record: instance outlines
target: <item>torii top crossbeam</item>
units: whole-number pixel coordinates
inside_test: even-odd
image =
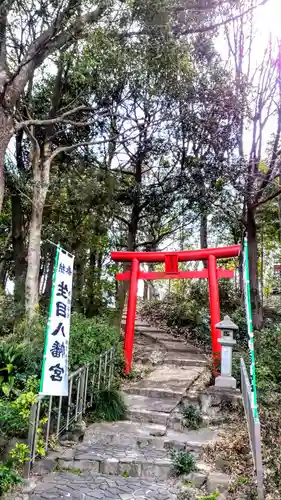
[[[238,256],[240,252],[240,245],[233,245],[233,246],[210,248],[202,249],[198,250],[166,252],[162,252],[158,251],[154,252],[133,252],[125,251],[111,252],[111,256],[114,261],[119,262],[127,262],[136,259],[140,262],[164,262],[166,257],[172,256],[176,255],[181,262],[207,260],[210,255],[212,255],[217,258],[229,258]]]
[[[228,278],[233,277],[234,271],[225,270],[216,267],[216,259],[237,257],[241,249],[240,245],[233,246],[210,248],[197,250],[170,252],[130,252],[126,251],[112,252],[111,256],[114,261],[121,262],[132,262],[130,271],[117,274],[116,278],[119,280],[130,280],[127,315],[125,333],[124,350],[126,365],[125,370],[128,374],[131,370],[134,336],[134,327],[136,312],[137,288],[139,279],[169,279],[192,278],[207,278],[209,286],[210,314],[211,318],[212,348],[213,356],[214,360],[220,361],[221,346],[218,340],[220,333],[215,326],[220,322],[220,310],[218,280],[220,278]],[[196,261],[200,260],[207,261],[207,269],[196,271],[179,271],[178,266],[178,262]],[[144,272],[140,271],[140,263],[145,262],[165,262],[165,272]]]

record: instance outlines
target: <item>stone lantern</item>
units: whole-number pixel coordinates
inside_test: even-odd
[[[215,327],[221,331],[221,338],[217,340],[222,345],[221,356],[221,373],[215,380],[215,386],[225,388],[229,388],[236,389],[237,384],[236,380],[232,375],[232,351],[236,341],[233,337],[233,332],[239,328],[232,322],[229,316],[225,316],[223,320],[219,323]]]

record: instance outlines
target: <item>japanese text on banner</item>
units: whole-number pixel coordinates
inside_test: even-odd
[[[56,258],[54,273],[52,292],[46,337],[41,381],[40,394],[44,395],[63,396],[68,395],[68,359],[69,337],[71,309],[72,282],[74,257],[64,252],[62,249],[58,248]]]

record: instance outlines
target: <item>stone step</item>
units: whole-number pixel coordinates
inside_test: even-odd
[[[123,392],[127,394],[131,394],[149,397],[152,398],[157,398],[166,399],[177,398],[179,402],[183,395],[183,391],[174,391],[166,389],[167,390],[156,387],[142,387],[130,386],[128,387],[123,388]]]
[[[162,342],[169,353],[177,352],[184,353],[188,353],[201,354],[201,351],[197,347],[190,345],[192,344],[187,344],[182,342],[172,341],[160,341],[160,345]]]
[[[70,472],[55,472],[45,477],[36,487],[34,492],[29,497],[30,500],[41,500],[45,499],[56,500],[60,498],[66,498],[69,500],[91,500],[95,499],[102,500],[177,500],[177,487],[170,482],[166,483],[160,480],[156,480],[147,478],[128,477],[100,474],[92,472],[78,474],[74,474]]]
[[[160,332],[156,334],[158,335],[156,337],[158,342],[175,342],[179,344],[184,345],[182,339],[173,337],[171,335],[164,333]]]
[[[199,359],[195,359],[190,356],[180,357],[177,354],[173,353],[170,355],[164,353],[163,358],[157,365],[162,365],[182,367],[205,367],[207,362],[206,360]],[[141,363],[145,365],[151,363],[151,356],[144,355],[138,354],[134,355],[134,363]]]
[[[75,449],[73,458],[69,457],[66,460],[63,456],[58,459],[58,468],[74,470],[84,470],[91,471],[103,474],[122,475],[129,477],[153,477],[161,479],[169,479],[172,475],[172,463],[169,452],[166,448],[158,449],[152,446],[130,448],[127,444],[112,445],[106,445],[103,443],[92,443],[90,444],[84,443]]]
[[[131,448],[142,448],[148,446],[152,446],[158,449],[170,449],[170,448],[195,450],[203,446],[209,445],[218,439],[218,432],[216,428],[201,428],[197,430],[188,430],[186,429],[182,432],[178,432],[171,429],[167,429],[164,425],[148,424],[140,423],[129,421],[122,421],[111,423],[99,423],[91,425],[86,432],[84,440],[85,444],[90,445],[97,443],[108,445],[117,445],[121,444]]]
[[[166,353],[163,363],[163,364],[168,365],[172,365],[182,367],[205,367],[207,363],[207,359],[202,359],[198,357],[193,357],[192,355],[188,356],[184,353],[183,355],[179,355],[179,353]]]
[[[158,411],[153,411],[144,409],[130,408],[127,412],[126,414],[127,418],[137,422],[153,423],[163,425],[168,425],[169,415],[169,413],[162,412]]]
[[[159,337],[163,337],[163,330],[159,329],[161,328],[154,327],[147,325],[141,325],[135,324],[135,332],[139,333],[143,333],[148,335],[151,334],[156,334],[155,337],[156,340],[158,340],[158,335],[159,333]]]
[[[148,389],[156,389],[164,391],[170,391],[176,394],[180,393],[184,395],[195,379],[201,374],[205,367],[203,366],[186,368],[177,366],[170,366],[163,364],[158,366],[146,377],[138,382],[128,384],[126,387],[135,388],[138,390],[139,388]],[[156,403],[155,409],[159,411],[172,411],[172,406],[170,410],[162,409],[161,395]],[[173,403],[178,402],[178,397],[176,395],[174,399]],[[145,400],[143,408],[150,409],[144,405],[149,402]]]

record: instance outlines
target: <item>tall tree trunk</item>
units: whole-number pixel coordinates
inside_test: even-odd
[[[258,328],[262,325],[263,319],[263,315],[260,300],[259,294],[258,279],[258,255],[257,234],[255,216],[255,210],[248,206],[247,215],[247,234],[248,238],[249,260],[249,269],[251,292],[251,300],[253,320],[253,327]]]
[[[261,232],[260,251],[260,291],[261,307],[263,311],[264,303],[264,240],[263,225],[261,228]]]
[[[6,284],[7,280],[7,275],[8,263],[10,251],[10,244],[12,236],[12,231],[10,231],[7,237],[4,245],[3,252],[0,259],[0,286],[3,290],[4,292]]]
[[[148,300],[148,282],[149,284],[148,280],[144,280],[143,295],[143,300],[146,301]]]
[[[25,297],[26,313],[29,320],[32,320],[39,306],[39,276],[40,268],[41,246],[41,237],[43,213],[47,193],[49,185],[50,169],[50,161],[49,146],[47,143],[43,149],[43,156],[41,162],[37,154],[33,161],[33,178],[34,184],[33,189],[32,210],[29,235],[28,256],[28,261],[25,288]]]
[[[200,220],[200,247],[201,249],[208,248],[208,224],[207,215],[204,211],[201,213]],[[204,267],[207,268],[207,262],[206,259],[203,263]]]
[[[24,223],[21,197],[17,190],[11,192],[12,221],[12,233],[13,255],[15,266],[15,279],[14,298],[17,305],[22,306],[22,312],[20,306],[19,310],[19,314],[23,312],[24,308],[24,300],[25,280],[27,263],[26,260],[26,251],[24,237]]]
[[[84,314],[85,312],[84,290],[85,284],[85,271],[87,260],[84,254],[81,248],[75,252],[75,268],[74,291],[73,296],[74,294],[74,300],[77,312]]]
[[[101,276],[102,270],[102,260],[103,256],[102,252],[98,252],[95,250],[90,253],[90,270],[87,281],[88,281],[87,290],[88,288],[88,293],[86,311],[87,316],[92,317],[98,314],[100,311],[102,304]]]
[[[52,254],[49,257],[48,267],[47,271],[47,275],[44,292],[44,301],[46,304],[49,303],[50,297],[51,297],[52,283],[53,279],[54,263],[55,257],[52,252]]]
[[[5,252],[2,256],[0,262],[0,293],[1,295],[1,290],[5,291],[5,290],[7,279],[8,260],[7,260],[6,256],[8,252]]]
[[[279,238],[281,242],[281,194],[279,194],[278,199],[278,209],[279,227]],[[279,170],[279,175],[278,179],[279,181],[279,187],[281,184],[281,161],[279,161],[278,172]]]
[[[207,242],[208,236],[208,232],[207,215],[204,211],[202,214],[201,212],[200,223],[200,245],[201,249],[208,248],[208,240]]]
[[[5,154],[9,143],[13,135],[14,130],[13,127],[13,123],[12,118],[7,115],[3,107],[0,107],[0,214],[2,211],[4,200],[5,183],[4,172],[4,164]]]

